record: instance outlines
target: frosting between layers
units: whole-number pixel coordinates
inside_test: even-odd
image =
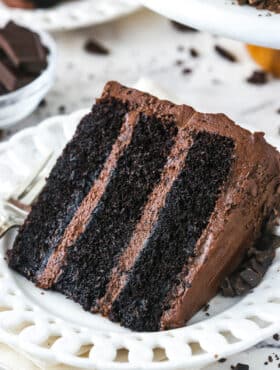
[[[126,119],[121,128],[120,134],[113,146],[110,154],[106,161],[98,179],[94,183],[88,194],[84,199],[64,233],[63,238],[53,254],[49,258],[47,265],[43,272],[37,279],[36,285],[44,289],[47,289],[51,287],[58,277],[66,256],[67,250],[78,238],[85,230],[88,222],[92,213],[97,206],[103,194],[110,179],[110,176],[116,165],[119,158],[129,144],[131,140],[134,128],[137,123],[138,114],[135,112],[129,112],[126,117]]]
[[[141,218],[136,226],[129,244],[120,258],[117,266],[113,269],[105,296],[100,300],[98,309],[92,309],[95,310],[100,310],[103,315],[107,316],[111,309],[113,302],[120,293],[126,282],[127,274],[134,264],[136,259],[144,246],[146,241],[151,233],[156,222],[160,211],[164,206],[168,194],[172,186],[182,169],[189,149],[192,144],[192,138],[189,131],[188,132],[185,127],[179,128],[178,133],[162,173],[160,183],[155,187],[146,204],[142,214]]]

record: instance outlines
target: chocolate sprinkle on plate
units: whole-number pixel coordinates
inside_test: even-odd
[[[92,39],[89,40],[85,42],[84,49],[85,51],[91,54],[104,55],[108,55],[110,54],[109,49],[108,49],[97,41]]]
[[[194,48],[190,48],[190,55],[194,58],[200,57],[199,56],[199,52]]]
[[[229,61],[233,63],[237,62],[238,61],[236,56],[231,52],[224,48],[219,45],[215,45],[215,50],[220,56]]]
[[[223,363],[227,361],[227,359],[226,358],[222,358],[218,360],[219,363]]]
[[[191,27],[180,23],[175,21],[170,21],[170,22],[175,29],[181,32],[197,32],[199,31]]]
[[[268,81],[268,74],[264,71],[260,70],[256,70],[255,72],[254,70],[251,76],[247,78],[247,82],[252,84],[261,85],[266,84]]]
[[[184,68],[182,71],[182,72],[184,75],[192,73],[192,69],[190,68]]]
[[[235,367],[232,368],[235,370],[249,370],[249,365],[245,364],[238,363]]]
[[[277,333],[273,335],[273,339],[276,341],[279,341],[280,339],[280,335]]]

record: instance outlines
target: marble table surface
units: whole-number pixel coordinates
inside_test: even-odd
[[[280,82],[271,78],[266,85],[249,84],[246,80],[257,67],[249,57],[244,46],[240,43],[201,33],[186,33],[176,30],[169,21],[148,11],[141,11],[130,16],[114,22],[91,28],[65,33],[57,33],[53,35],[58,45],[59,55],[55,85],[39,108],[28,118],[3,132],[1,140],[6,140],[19,130],[39,123],[45,118],[58,114],[72,112],[80,108],[90,107],[95,97],[99,95],[105,82],[114,79],[131,86],[141,77],[152,79],[170,94],[202,111],[211,112],[224,112],[240,124],[246,123],[275,138],[279,137],[280,119]],[[275,355],[280,355],[280,343],[271,338],[268,342],[260,344],[255,348],[227,359],[222,363],[214,364],[206,369],[211,370],[226,370],[239,363],[249,364],[249,370],[278,369],[280,365]],[[0,363],[13,370],[33,370],[37,369],[30,361],[26,360],[3,345],[0,345]],[[90,54],[83,49],[86,40],[94,38],[110,49],[110,54],[106,56]],[[237,57],[237,62],[233,63],[221,57],[214,49],[217,44],[231,51]]]

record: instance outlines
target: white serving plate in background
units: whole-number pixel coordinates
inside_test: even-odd
[[[56,6],[46,9],[35,9],[31,10],[10,8],[0,1],[0,21],[10,19],[21,23],[30,24],[44,30],[53,31],[58,31],[69,30],[94,25],[103,23],[128,14],[140,8],[138,0],[68,0],[61,3]]]
[[[98,315],[87,313],[77,304],[54,292],[43,292],[28,281],[8,268],[5,258],[5,251],[11,247],[14,235],[9,235],[0,242],[0,341],[23,353],[41,366],[59,363],[80,368],[100,370],[126,369],[135,370],[183,370],[200,368],[219,359],[242,351],[280,331],[280,251],[262,282],[254,291],[243,298],[230,299],[217,296],[210,302],[209,317],[203,310],[196,315],[187,326],[179,329],[153,333],[136,333],[123,328]],[[81,118],[88,110],[82,110],[72,114],[50,118],[39,125],[22,131],[7,142],[0,145],[0,200],[13,193],[20,183],[30,176],[38,164],[53,150],[58,154],[73,134]],[[166,94],[146,80],[136,86],[166,98]],[[273,144],[280,148],[280,140],[274,139]]]
[[[247,6],[239,6],[236,0],[174,0],[170,1],[156,0],[139,0],[143,5],[169,18],[198,29],[229,38],[257,45],[280,49],[280,14],[275,14],[266,10],[259,10],[253,7]]]

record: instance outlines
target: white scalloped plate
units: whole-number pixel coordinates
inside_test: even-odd
[[[135,333],[121,327],[100,316],[84,312],[80,306],[67,299],[62,295],[52,292],[44,292],[35,287],[31,283],[9,269],[5,260],[5,250],[11,246],[14,235],[10,234],[0,242],[0,340],[25,354],[41,365],[60,363],[87,369],[147,369],[194,369],[205,365],[218,359],[246,349],[280,330],[280,249],[274,262],[262,282],[253,292],[242,299],[230,299],[217,296],[210,303],[209,316],[203,310],[197,314],[187,326],[179,329],[154,333]],[[11,195],[22,181],[32,174],[35,167],[53,150],[59,152],[72,135],[80,119],[87,112],[83,110],[67,116],[58,116],[47,120],[38,126],[24,130],[17,134],[8,142],[0,145],[0,198]]]
[[[2,3],[0,0],[0,21],[5,21],[8,19],[13,19],[14,21],[26,24],[32,24],[41,29],[52,31],[68,30],[98,24],[115,19],[115,18],[126,15],[140,8],[137,0],[68,0],[54,7],[47,9],[40,9],[28,10],[11,8]]]
[[[143,5],[167,17],[202,30],[225,37],[242,41],[253,44],[280,49],[280,14],[276,14],[263,10],[259,10],[249,6],[239,6],[236,0],[174,0],[170,1],[154,0],[139,0]]]

